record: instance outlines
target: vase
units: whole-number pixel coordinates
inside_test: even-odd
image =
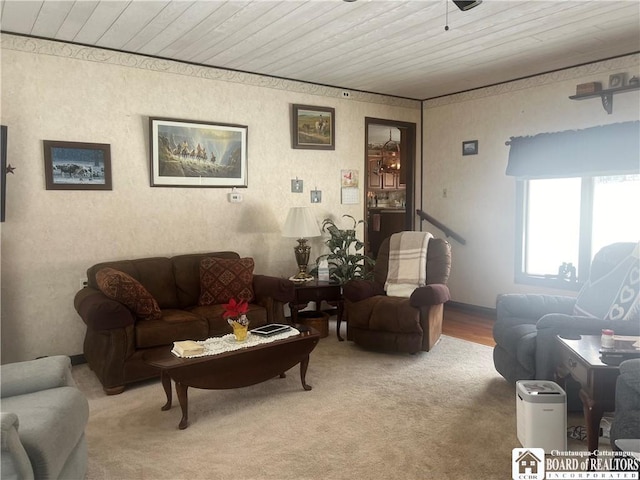
[[[248,328],[249,322],[245,315],[243,315],[238,319],[229,319],[229,323],[233,329],[233,331],[236,341],[245,341],[247,337],[248,333]]]

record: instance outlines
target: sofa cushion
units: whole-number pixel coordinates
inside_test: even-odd
[[[155,298],[160,308],[179,308],[172,260],[165,257],[150,257],[133,260],[123,260],[108,262],[103,262],[90,267],[87,271],[88,286],[95,288],[99,288],[97,284],[97,272],[104,268],[111,268],[126,273],[143,285],[146,290]]]
[[[137,317],[155,319],[160,318],[160,309],[156,300],[139,282],[129,275],[123,272],[108,267],[102,269],[96,273],[96,279],[99,289],[108,297],[122,303],[135,313]]]
[[[585,284],[577,297],[574,309],[574,315],[580,315],[605,320],[628,320],[632,318],[637,319],[640,308],[640,281],[639,244],[636,245],[632,252],[610,270],[600,276],[596,276],[593,271],[590,278]],[[597,264],[595,258],[593,264]]]
[[[423,332],[419,322],[419,310],[410,306],[409,299],[401,297],[389,297],[381,295],[369,298],[361,301],[357,303],[357,308],[349,308],[348,322],[352,327],[365,329],[379,332],[414,333],[422,334]]]
[[[208,338],[208,327],[207,320],[200,316],[194,314],[187,311],[175,309],[163,309],[161,318],[157,319],[153,319],[149,318],[140,320],[135,324],[135,334],[136,348],[147,348],[166,345],[171,345],[174,341],[191,340],[202,340]]]
[[[174,308],[187,308],[198,304],[201,292],[200,285],[200,263],[203,258],[208,257],[215,257],[232,259],[241,257],[236,253],[229,251],[222,251],[193,254],[188,254],[178,255],[171,258],[176,286],[177,297],[179,306]]]
[[[231,299],[242,300],[250,302],[254,299],[253,278],[254,262],[252,258],[227,259],[214,257],[202,258],[200,265],[200,273],[201,291],[199,305],[208,305],[226,303]]]

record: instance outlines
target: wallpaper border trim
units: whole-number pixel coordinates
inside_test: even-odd
[[[191,64],[128,53],[32,37],[3,33],[1,34],[0,49],[53,56],[160,72],[261,87],[342,99],[342,93],[345,89],[237,71]],[[415,109],[421,109],[421,101],[350,90],[349,100]]]
[[[500,84],[427,100],[423,101],[423,109],[427,109],[499,95],[552,84],[593,75],[604,74],[603,80],[608,79],[608,74],[613,71],[636,68],[640,66],[640,52],[629,55],[560,70]]]

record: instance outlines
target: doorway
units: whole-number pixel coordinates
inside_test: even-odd
[[[392,234],[400,231],[413,229],[414,191],[414,175],[416,151],[416,124],[391,120],[365,117],[365,164],[366,178],[365,217],[367,222],[365,232],[365,253],[375,259],[382,241]]]

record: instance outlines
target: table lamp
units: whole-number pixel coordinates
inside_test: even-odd
[[[294,248],[296,260],[299,272],[290,279],[294,281],[307,281],[315,278],[307,273],[307,269],[311,248],[307,243],[307,238],[316,237],[321,235],[321,233],[316,219],[308,207],[291,207],[289,211],[283,227],[282,236],[292,238],[297,238],[298,244]]]

